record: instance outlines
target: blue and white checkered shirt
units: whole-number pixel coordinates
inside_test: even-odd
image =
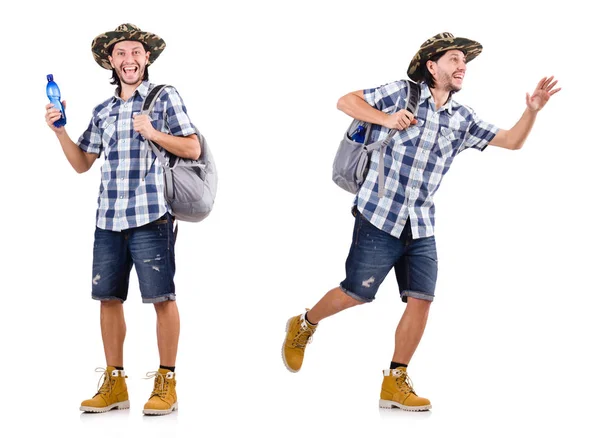
[[[138,87],[128,101],[124,101],[116,95],[94,108],[92,118],[87,129],[78,140],[78,145],[83,151],[100,155],[103,151],[105,159],[101,169],[101,181],[98,198],[97,227],[108,230],[119,231],[144,225],[162,217],[169,209],[164,194],[164,181],[163,170],[155,156],[141,135],[133,130],[133,115],[141,112],[144,99],[153,86],[144,80]],[[176,136],[188,136],[196,132],[188,116],[182,99],[173,87],[162,92],[149,116],[155,129]]]
[[[367,176],[355,199],[357,208],[373,226],[399,238],[409,215],[414,239],[433,236],[435,221],[433,196],[438,189],[443,176],[448,170],[455,156],[467,148],[484,149],[499,130],[494,125],[481,121],[471,109],[456,102],[451,98],[437,111],[434,100],[427,85],[421,82],[421,95],[416,116],[418,123],[398,132],[385,151],[385,196],[378,198],[378,165],[381,151],[374,151]],[[365,102],[385,113],[392,113],[406,107],[407,81],[398,81],[376,88],[363,90]],[[389,129],[373,124],[371,136],[373,142],[386,139]]]

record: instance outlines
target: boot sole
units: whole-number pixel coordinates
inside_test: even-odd
[[[176,401],[171,408],[171,409],[164,410],[148,409],[144,409],[143,412],[144,415],[149,415],[153,416],[166,415],[171,413],[174,411],[178,410],[178,404]]]
[[[92,413],[101,413],[109,411],[115,409],[119,410],[126,409],[130,408],[130,401],[125,401],[121,402],[114,403],[106,407],[98,407],[84,406],[80,406],[80,411]]]
[[[287,321],[286,326],[286,331],[285,329],[286,334],[286,338],[285,338],[282,346],[281,353],[284,364],[288,371],[293,372],[291,373],[296,373],[300,370],[295,370],[290,367],[287,362],[285,358],[285,345],[289,328],[290,323],[294,316]]]
[[[389,409],[398,408],[407,411],[427,411],[431,409],[431,404],[427,405],[419,406],[411,406],[403,405],[399,403],[393,401],[380,399],[379,402],[379,408]]]

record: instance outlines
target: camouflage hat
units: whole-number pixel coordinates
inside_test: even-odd
[[[107,57],[111,54],[108,51],[115,43],[128,40],[138,41],[146,45],[150,53],[148,64],[149,65],[157,59],[166,46],[165,41],[157,35],[147,32],[143,32],[137,26],[127,23],[119,26],[114,30],[98,35],[92,42],[92,51],[95,61],[102,67],[109,70],[113,70]]]
[[[424,80],[421,66],[435,54],[454,49],[464,51],[467,63],[472,60],[482,52],[482,48],[481,44],[475,41],[464,38],[455,37],[450,33],[444,32],[438,34],[424,42],[411,61],[407,73],[410,79],[416,82],[420,82]]]

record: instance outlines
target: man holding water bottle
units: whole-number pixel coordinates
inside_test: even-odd
[[[195,159],[200,156],[201,146],[181,98],[173,87],[163,91],[150,115],[140,115],[143,101],[153,86],[148,80],[148,66],[156,60],[166,46],[164,40],[131,24],[122,24],[114,30],[99,35],[92,41],[92,51],[95,61],[102,67],[112,71],[112,84],[117,86],[115,95],[96,107],[88,127],[75,144],[62,126],[57,128],[53,123],[61,118],[61,112],[51,104],[46,106],[46,122],[55,133],[70,164],[79,174],[88,171],[99,156],[103,155],[93,254],[92,298],[100,301],[101,331],[107,367],[102,369],[104,380],[94,397],[82,402],[80,409],[86,412],[101,412],[130,408],[123,364],[123,347],[126,330],[123,303],[127,298],[130,271],[135,264],[143,303],[153,303],[157,317],[157,339],[160,361],[158,370],[146,374],[154,380],[154,389],[142,412],[149,415],[165,415],[177,409],[177,397],[175,389],[175,365],[180,327],[175,291],[174,220],[164,196],[164,183],[162,169],[145,140],[151,140],[170,153],[181,157]]]

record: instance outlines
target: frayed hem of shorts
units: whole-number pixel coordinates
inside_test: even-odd
[[[169,295],[158,296],[160,297],[147,298],[143,298],[142,301],[144,303],[152,303],[150,304],[158,303],[166,301],[173,301],[177,300],[175,294],[167,294]]]
[[[347,295],[356,300],[361,302],[362,303],[369,303],[373,301],[375,299],[367,299],[356,294],[346,289],[340,284],[339,286],[342,291],[343,292]]]
[[[434,300],[434,296],[421,292],[406,290],[401,292],[401,297],[403,302],[407,302],[407,298],[409,297],[422,300],[428,301],[432,301]]]

